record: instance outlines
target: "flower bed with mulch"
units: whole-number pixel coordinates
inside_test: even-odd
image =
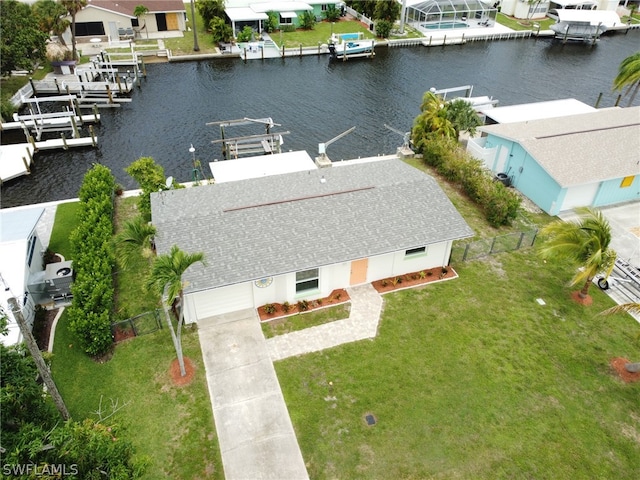
[[[336,289],[328,296],[324,298],[308,301],[304,301],[292,304],[271,303],[258,307],[258,312],[261,321],[266,321],[307,312],[321,308],[345,303],[351,300],[345,289]]]
[[[625,383],[629,383],[636,382],[640,381],[640,372],[628,372],[625,367],[630,361],[624,358],[616,357],[611,360],[610,363],[611,366],[617,374]]]
[[[449,266],[428,269],[410,273],[387,278],[372,282],[373,287],[381,294],[427,284],[429,283],[451,279],[458,276],[454,269]]]

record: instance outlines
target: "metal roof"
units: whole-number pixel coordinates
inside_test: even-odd
[[[243,180],[251,178],[302,171],[312,170],[317,168],[314,162],[306,151],[295,151],[277,154],[248,157],[231,160],[210,162],[209,165],[213,176],[216,183]]]
[[[629,108],[609,108],[577,115],[479,127],[480,131],[519,143],[551,177],[563,187],[579,185],[640,174],[639,156],[640,148],[640,106]]]
[[[368,257],[471,236],[473,232],[437,184],[433,178],[397,159],[284,174],[151,194],[152,220],[158,231],[156,242],[158,254],[167,253],[174,244],[186,252],[203,252],[208,266],[196,264],[185,273],[186,291],[193,292]]]
[[[486,116],[501,124],[535,120],[549,118],[559,117],[591,112],[597,109],[575,99],[562,99],[557,100],[506,106],[500,106],[481,111]]]
[[[0,243],[6,243],[20,241],[27,241],[31,235],[44,211],[44,208],[36,207],[36,208],[12,210],[0,210]]]

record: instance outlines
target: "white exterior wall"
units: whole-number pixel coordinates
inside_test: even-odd
[[[500,11],[506,15],[512,16],[518,19],[526,19],[529,13],[529,4],[527,1],[519,0],[502,0],[500,5],[501,9]],[[532,19],[540,19],[545,17],[547,13],[538,13],[533,16]],[[542,5],[547,2],[542,1],[540,5]],[[534,4],[532,8],[536,5]]]
[[[484,166],[489,169],[492,170],[496,161],[498,148],[497,147],[485,148],[487,137],[482,137],[478,138],[470,138],[467,143],[467,152],[475,158],[482,161]]]
[[[404,251],[396,252],[389,254],[371,258],[369,262],[369,269],[367,281],[369,282],[389,277],[447,265],[449,259],[451,248],[451,242],[445,242],[437,244],[428,245],[424,254],[418,254],[406,256]]]
[[[318,289],[302,293],[296,293],[296,273],[294,272],[274,277],[270,285],[262,288],[256,286],[254,281],[185,295],[185,322],[191,323],[203,318],[248,308],[255,308],[270,303],[296,303],[301,300],[312,300],[327,297],[336,289],[346,288],[350,285],[351,261],[319,267],[319,285]],[[443,242],[427,246],[426,253],[406,256],[405,250],[368,258],[368,262],[366,283],[385,278],[447,265],[450,255],[452,242]]]
[[[131,19],[126,16],[111,12],[94,8],[85,8],[76,14],[76,23],[97,22],[102,22],[104,27],[105,35],[110,36],[109,22],[115,22],[117,28],[132,28]],[[68,30],[70,39],[70,28]]]
[[[0,295],[0,305],[7,314],[9,319],[8,327],[9,331],[8,335],[0,337],[0,342],[6,345],[13,345],[19,343],[22,338],[19,328],[8,307],[8,299],[12,296],[16,296],[19,306],[23,304],[30,276],[43,271],[43,254],[45,250],[35,230],[32,235],[36,240],[34,248],[31,266],[27,265],[29,241],[25,240],[3,243],[0,247],[2,251],[2,262],[1,269],[2,277],[6,285],[10,290],[6,291],[3,284]],[[35,305],[29,296],[22,312],[25,319],[29,325],[33,325],[35,314]]]

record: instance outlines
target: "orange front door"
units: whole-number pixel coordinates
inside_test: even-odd
[[[350,285],[356,285],[360,284],[365,283],[367,278],[368,261],[367,257],[363,259],[357,260],[351,262]]]

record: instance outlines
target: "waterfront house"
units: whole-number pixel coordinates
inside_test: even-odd
[[[468,150],[484,163],[486,167],[529,198],[543,210],[552,215],[581,206],[599,207],[640,199],[640,138],[637,133],[640,122],[640,107],[626,108],[609,108],[573,115],[500,124],[480,127],[481,137],[469,140]]]
[[[362,163],[337,162],[333,167],[293,172],[155,193],[151,194],[152,220],[157,229],[156,244],[158,254],[167,254],[174,245],[187,252],[204,252],[206,265],[194,264],[185,272],[185,317],[190,322],[211,316],[270,303],[294,302],[327,297],[333,290],[393,276],[448,265],[453,240],[473,236],[472,231],[433,178],[397,159],[386,159]]]
[[[267,12],[274,12],[278,14],[278,22],[279,28],[285,28],[289,26],[294,29],[300,25],[299,17],[306,11],[311,11],[317,20],[322,20],[324,11],[331,5],[335,5],[340,10],[343,4],[342,0],[310,0],[306,1],[290,0],[226,0],[225,5],[225,12],[231,24],[235,35],[246,26],[250,26],[257,32],[262,32],[264,28],[264,22],[268,17]]]
[[[22,308],[23,315],[28,324],[32,325],[35,313],[35,303],[28,290],[28,285],[32,277],[44,272],[43,259],[44,248],[36,231],[36,226],[44,211],[43,207],[23,210],[0,210],[0,272],[1,280],[0,307],[8,316],[8,334],[4,336],[0,335],[0,342],[6,345],[14,345],[22,342],[22,335],[13,315],[8,307],[8,298],[14,297]]]
[[[186,17],[185,4],[180,0],[89,0],[88,5],[76,14],[76,37],[80,39],[87,38],[100,38],[115,41],[120,39],[133,38],[134,34],[143,38],[147,34],[155,34],[163,32],[182,32],[186,30]],[[133,13],[137,5],[143,5],[149,9],[148,13],[138,19]]]

